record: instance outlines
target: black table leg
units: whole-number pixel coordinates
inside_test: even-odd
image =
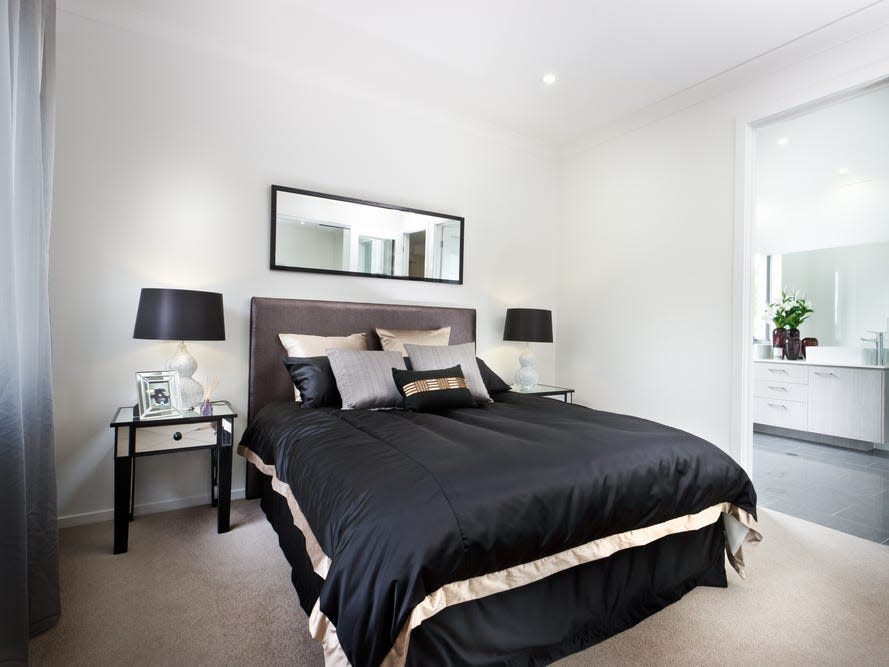
[[[229,531],[230,523],[231,474],[232,470],[232,446],[229,444],[220,447],[218,454],[219,483],[218,488],[218,533],[224,533]]]
[[[218,460],[218,448],[215,447],[210,449],[211,459],[211,484],[210,482],[211,490],[211,506],[216,507],[218,506],[217,490],[218,484],[218,471],[219,467]]]
[[[130,489],[129,512],[128,519],[131,523],[134,519],[134,506],[135,484],[135,457],[130,457],[131,462],[130,471],[131,476],[130,481]]]
[[[114,457],[114,543],[113,554],[125,553],[128,548],[128,537],[129,507],[131,495],[131,457]]]

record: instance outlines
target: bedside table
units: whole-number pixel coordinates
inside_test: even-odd
[[[212,402],[213,413],[207,416],[191,411],[165,418],[139,419],[137,407],[119,407],[110,425],[115,431],[114,450],[114,554],[127,552],[128,524],[134,517],[135,462],[137,457],[209,448],[211,456],[211,504],[218,508],[217,522],[218,534],[229,531],[233,432],[236,415],[228,401]]]
[[[564,403],[573,403],[573,395],[575,391],[573,388],[569,388],[547,385],[537,385],[527,390],[519,389],[517,385],[512,385],[511,391],[527,395],[540,396],[562,396]]]

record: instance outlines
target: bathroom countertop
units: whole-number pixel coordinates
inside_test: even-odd
[[[860,363],[860,364],[840,362],[821,361],[815,362],[809,362],[804,359],[795,360],[775,359],[754,359],[754,362],[759,363],[782,364],[810,366],[815,366],[840,367],[862,369],[877,370],[884,371],[889,370],[889,367]]]

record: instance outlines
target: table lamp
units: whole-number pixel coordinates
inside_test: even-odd
[[[523,308],[511,308],[507,310],[503,339],[507,341],[520,341],[526,343],[526,347],[519,357],[520,366],[515,375],[515,382],[521,390],[528,390],[537,385],[539,380],[539,375],[534,365],[535,359],[529,343],[536,342],[553,342],[552,321],[552,314],[550,310]]]
[[[177,371],[180,379],[181,402],[183,410],[191,410],[200,405],[203,395],[203,386],[192,377],[199,365],[187,348],[184,341],[191,340],[205,341],[225,339],[222,293],[174,289],[142,288],[140,297],[133,338],[157,340],[175,340],[179,342],[173,357],[167,362],[167,369]]]

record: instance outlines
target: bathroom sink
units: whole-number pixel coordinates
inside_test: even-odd
[[[806,353],[806,359],[808,363],[819,364],[817,363],[832,364],[865,365],[874,365],[876,356],[874,348],[862,348],[831,346],[816,346],[807,348]]]

